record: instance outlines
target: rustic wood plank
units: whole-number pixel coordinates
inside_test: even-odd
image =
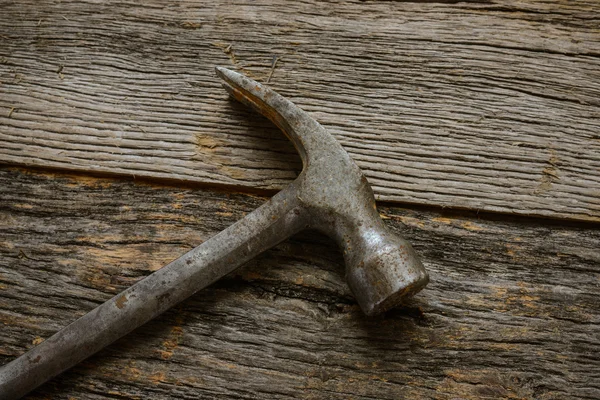
[[[229,101],[212,72],[215,65],[231,66],[263,82],[270,75],[273,56],[280,57],[271,78],[271,85],[315,116],[339,139],[365,171],[380,200],[594,221],[600,220],[600,59],[599,10],[597,0],[560,1],[378,2],[255,2],[237,1],[220,4],[188,1],[169,6],[157,1],[133,2],[26,1],[1,3],[0,36],[0,162],[64,168],[276,190],[291,180],[300,166],[288,142],[266,122]]]
[[[406,307],[377,318],[364,318],[342,279],[343,260],[330,240],[305,232],[271,251],[38,390],[28,399],[135,399],[212,398],[217,395],[238,398],[370,399],[425,398],[598,399],[600,395],[600,304],[596,298],[600,284],[600,230],[593,223],[567,226],[531,219],[507,220],[488,215],[460,216],[452,213],[384,207],[379,210],[391,228],[406,236],[421,255],[432,277],[431,284]],[[129,285],[208,238],[259,206],[265,198],[224,192],[187,189],[126,181],[44,173],[4,168],[0,174],[0,363],[5,363]]]

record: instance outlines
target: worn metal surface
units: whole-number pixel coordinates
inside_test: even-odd
[[[316,121],[288,100],[256,82],[230,70],[217,67],[217,73],[224,81],[225,88],[238,100],[252,107],[275,123],[293,143],[301,156],[304,168],[296,180],[262,206],[219,234],[82,317],[30,351],[0,369],[0,393],[7,399],[18,398],[49,379],[79,362],[240,266],[258,254],[306,228],[317,229],[333,237],[343,250],[346,266],[347,281],[363,311],[371,316],[399,304],[402,298],[418,291],[428,283],[428,275],[409,244],[386,228],[377,213],[373,193],[364,175],[337,141]]]

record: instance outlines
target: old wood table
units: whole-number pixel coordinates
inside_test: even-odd
[[[431,284],[406,306],[375,318],[364,318],[342,279],[343,259],[331,241],[311,231],[293,238],[35,391],[28,399],[302,398],[307,399],[488,398],[541,399],[600,398],[600,5],[596,0],[333,2],[115,2],[25,1],[0,3],[0,363],[8,362],[110,297],[235,222],[293,179],[301,165],[290,143],[267,121],[229,100],[212,71],[215,64],[230,67],[268,84],[312,114],[341,142],[367,174],[379,201],[380,213],[392,229],[409,238],[431,273]]]

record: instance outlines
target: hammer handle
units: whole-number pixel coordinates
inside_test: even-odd
[[[232,271],[262,252],[276,245],[304,228],[303,212],[297,201],[295,185],[293,183],[255,211],[209,240],[127,289],[59,331],[51,337],[16,359],[0,368],[0,398],[7,400],[18,399],[43,383],[78,363]]]

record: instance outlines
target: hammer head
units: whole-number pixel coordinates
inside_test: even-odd
[[[294,192],[299,211],[299,218],[303,218],[304,227],[317,229],[333,237],[343,250],[346,264],[346,276],[348,283],[363,311],[368,315],[373,315],[386,311],[423,288],[429,281],[428,275],[410,244],[387,228],[378,214],[372,190],[362,172],[338,142],[315,120],[291,102],[270,89],[242,75],[224,68],[216,67],[217,74],[224,80],[223,84],[233,97],[250,106],[274,122],[292,142],[303,160],[303,170],[291,187]]]

